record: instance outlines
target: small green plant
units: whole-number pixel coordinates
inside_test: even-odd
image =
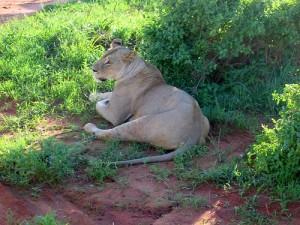
[[[106,178],[115,176],[117,168],[115,164],[106,161],[102,161],[101,159],[97,159],[93,160],[90,160],[87,167],[86,171],[89,177],[93,179],[99,183],[103,183],[104,179]]]
[[[166,168],[163,168],[159,166],[155,165],[151,165],[149,168],[152,173],[153,173],[156,180],[162,182],[167,180],[171,175],[172,174],[170,170]]]
[[[117,161],[131,159],[140,157],[144,155],[143,149],[147,148],[149,145],[135,143],[131,143],[126,147],[122,147],[119,140],[107,140],[105,149],[94,159],[89,161],[88,165],[86,170],[88,174],[88,176],[100,183],[102,183],[105,178],[112,177],[116,175],[117,167],[115,163],[113,163]]]
[[[116,162],[116,161],[132,159],[137,158],[144,156],[145,156],[144,150],[150,147],[146,144],[134,143],[124,144],[123,146],[119,140],[115,139],[114,140],[110,140],[106,141],[106,145],[104,150],[99,153],[98,158],[105,162],[105,161],[110,162]]]
[[[194,168],[188,169],[179,173],[178,176],[180,178],[191,182],[192,186],[196,187],[197,186],[204,183],[209,182],[213,182],[221,186],[230,184],[231,183],[235,180],[236,175],[235,174],[236,163],[233,162],[225,164],[222,164],[210,169],[204,170],[198,168]]]
[[[208,206],[208,200],[205,198],[204,197],[190,194],[186,194],[178,193],[180,194],[175,194],[175,196],[171,197],[171,201],[172,201],[179,206],[183,208],[194,208],[196,209],[206,207]]]
[[[201,145],[198,145],[194,146],[188,151],[183,154],[177,156],[174,161],[175,161],[175,170],[178,175],[180,175],[180,173],[186,171],[187,168],[192,168],[193,164],[193,159],[197,157],[199,157],[199,158],[203,156],[208,152],[208,148],[205,146]]]
[[[78,145],[66,145],[51,138],[43,140],[40,145],[38,140],[35,144],[39,146],[37,150],[32,144],[28,145],[31,142],[25,138],[21,137],[11,142],[2,139],[2,141],[7,143],[8,145],[4,146],[0,152],[0,177],[1,181],[17,185],[24,186],[40,183],[54,184],[59,182],[67,176],[73,176],[74,170],[79,162],[79,157],[78,156],[81,151],[82,146]]]
[[[226,163],[221,163],[212,168],[205,170],[197,167],[193,164],[193,160],[197,157],[203,156],[207,153],[208,149],[206,146],[194,146],[191,150],[184,154],[175,158],[175,166],[174,171],[177,178],[185,180],[191,182],[192,186],[197,186],[203,183],[208,182],[213,182],[219,185],[227,185],[239,178],[239,168],[238,163],[234,160],[230,162]]]
[[[270,218],[269,218],[257,211],[256,206],[256,196],[255,196],[248,198],[245,204],[241,205],[243,206],[236,207],[235,211],[238,216],[239,216],[241,221],[236,224],[238,225],[248,225],[252,224],[259,225],[271,225],[269,224],[275,225],[278,223]]]
[[[20,221],[14,217],[16,216],[14,214],[10,209],[7,214],[7,224],[10,225],[68,225],[68,223],[66,223],[59,221],[56,217],[55,213],[51,212],[46,214],[42,216],[36,216],[33,218],[29,220],[26,220]]]
[[[49,213],[47,214],[42,216],[38,216],[34,217],[31,221],[25,223],[24,225],[68,225],[68,223],[66,223],[62,222],[57,219],[55,214],[53,213]]]
[[[124,158],[129,160],[130,159],[140,158],[145,156],[145,152],[143,152],[149,148],[149,145],[145,143],[130,143],[128,147],[122,151],[124,151]]]

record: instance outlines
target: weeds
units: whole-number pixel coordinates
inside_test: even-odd
[[[206,207],[208,206],[208,201],[207,199],[203,197],[190,194],[184,194],[180,193],[178,194],[174,194],[176,195],[172,197],[171,200],[172,201],[178,205],[179,207],[186,208],[194,208],[196,209]]]
[[[114,162],[118,161],[123,160],[131,159],[139,157],[144,156],[143,149],[148,147],[148,145],[135,143],[131,143],[127,148],[122,147],[119,140],[110,140],[106,142],[106,146],[104,150],[94,159],[89,161],[88,166],[86,170],[88,174],[88,176],[100,183],[102,183],[105,178],[112,177],[116,175],[117,166]]]
[[[1,181],[17,185],[24,186],[40,183],[54,184],[59,182],[67,176],[73,175],[75,169],[79,162],[79,157],[78,157],[82,147],[79,145],[68,145],[58,142],[53,139],[49,139],[43,140],[39,146],[38,142],[36,143],[39,147],[36,149],[28,143],[34,144],[36,142],[29,141],[29,137],[25,138],[20,137],[11,142],[7,145],[4,145],[0,152],[0,177]]]
[[[33,218],[29,220],[27,220],[19,221],[19,220],[15,218],[14,214],[10,209],[7,214],[7,218],[6,221],[8,225],[68,225],[68,223],[66,223],[59,221],[56,217],[55,213],[51,212],[46,214],[42,216],[36,216]]]
[[[176,157],[174,161],[175,161],[175,173],[176,173],[179,178],[183,172],[184,173],[187,170],[192,168],[193,164],[193,159],[196,157],[201,157],[205,155],[208,151],[208,148],[205,146],[198,145],[200,146],[193,146],[190,150],[183,154]]]
[[[96,160],[96,159],[94,160],[90,160],[87,167],[86,171],[89,177],[101,184],[105,179],[106,178],[115,176],[117,168],[115,164],[108,162],[103,161],[100,159]]]
[[[269,224],[275,225],[278,223],[277,222],[261,214],[261,213],[257,211],[256,206],[256,196],[254,196],[252,197],[247,199],[247,200],[245,204],[241,206],[236,208],[236,213],[240,218],[242,220],[238,223],[236,224],[241,225],[248,225],[252,224],[259,225],[271,225]]]
[[[163,182],[167,180],[171,175],[172,173],[169,169],[160,167],[160,166],[155,165],[151,165],[149,168],[152,173],[154,174],[154,178],[158,181]]]

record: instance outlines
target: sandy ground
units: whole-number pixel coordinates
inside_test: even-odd
[[[28,15],[32,14],[41,9],[46,5],[51,4],[53,4],[67,2],[67,0],[0,0],[0,23],[3,23],[13,18],[19,18],[25,16],[23,15]]]

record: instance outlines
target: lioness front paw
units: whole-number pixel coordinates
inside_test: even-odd
[[[95,133],[99,130],[95,124],[91,123],[86,123],[88,124],[84,125],[83,129],[87,132],[90,133]]]

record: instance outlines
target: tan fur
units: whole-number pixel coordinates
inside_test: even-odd
[[[204,143],[209,130],[209,120],[203,115],[199,106],[195,99],[185,92],[172,86],[166,84],[159,70],[154,66],[147,63],[130,50],[117,44],[112,44],[113,47],[106,52],[102,58],[93,66],[94,76],[96,80],[103,80],[110,79],[117,80],[113,92],[92,94],[89,99],[97,101],[96,108],[97,112],[104,118],[112,123],[116,127],[106,130],[98,129],[95,125],[90,123],[85,125],[84,128],[88,133],[94,133],[99,139],[106,139],[115,138],[126,141],[131,141],[144,142],[167,149],[178,149],[172,153],[160,156],[150,157],[134,160],[116,162],[119,164],[132,164],[163,161],[171,160],[176,154],[184,152],[191,146],[199,143]]]

